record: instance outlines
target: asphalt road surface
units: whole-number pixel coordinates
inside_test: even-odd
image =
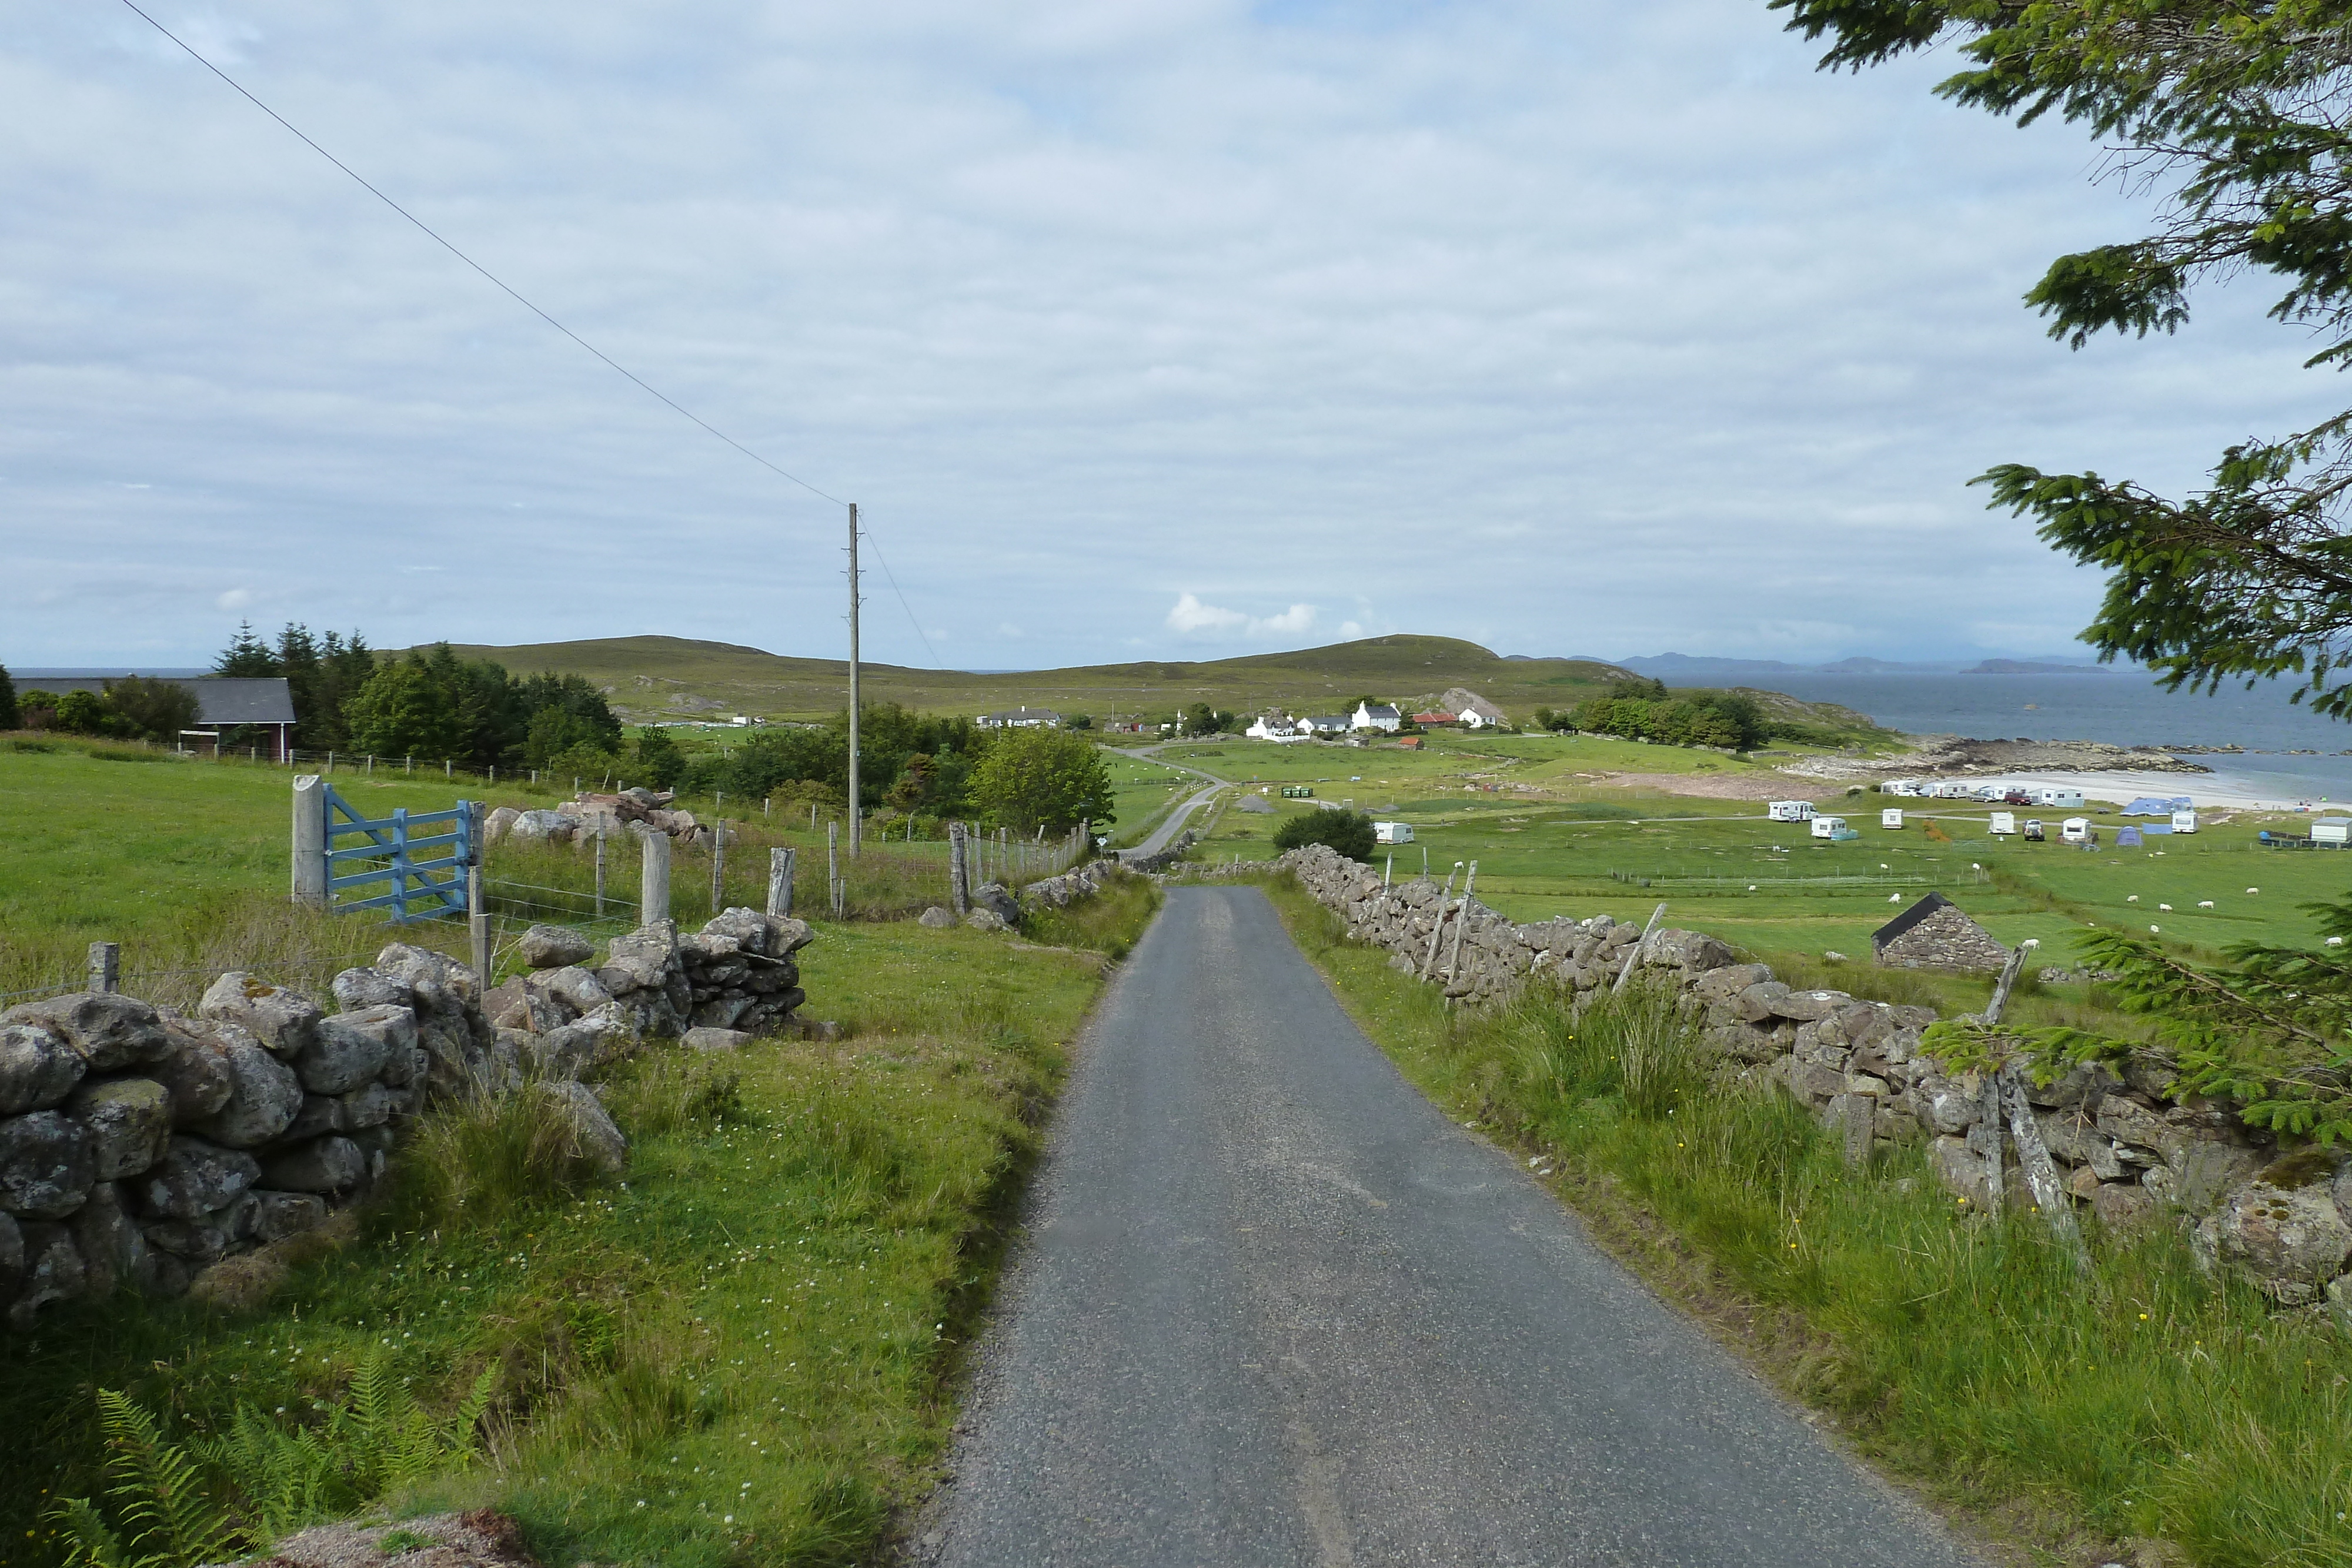
[[[1949,1566],[1969,1562],[1934,1520],[1832,1449],[1801,1416],[1597,1250],[1515,1161],[1450,1122],[1408,1084],[1350,1023],[1255,888],[1177,887],[1107,998],[1053,1132],[1024,1240],[982,1352],[949,1486],[920,1526],[919,1559],[971,1568],[1243,1568],[1261,1564]]]

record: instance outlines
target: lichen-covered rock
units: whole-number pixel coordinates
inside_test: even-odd
[[[197,1010],[202,1018],[237,1024],[272,1053],[289,1060],[310,1044],[314,1027],[323,1013],[317,1002],[304,993],[271,984],[240,970],[224,973],[205,992]]]
[[[252,1155],[194,1137],[174,1135],[163,1157],[131,1186],[139,1212],[151,1219],[196,1222],[230,1207],[259,1177],[260,1166]]]
[[[152,1062],[168,1052],[171,1044],[156,1009],[145,1002],[116,993],[71,993],[24,1004],[0,1014],[0,1024],[28,1024],[42,1027],[63,1040],[82,1057],[90,1071],[118,1071]]]
[[[53,1301],[75,1298],[86,1292],[88,1273],[68,1227],[58,1224],[35,1224],[23,1227],[25,1262],[16,1296],[7,1310],[9,1325],[22,1333],[32,1329],[38,1308]]]
[[[61,1035],[41,1024],[24,1022],[0,1024],[0,1116],[52,1107],[61,1103],[89,1069],[85,1059]]]
[[[344,1191],[355,1186],[368,1175],[368,1161],[357,1144],[341,1135],[329,1135],[282,1152],[274,1153],[263,1168],[262,1175],[269,1187],[300,1193],[326,1194]]]
[[[415,998],[414,988],[405,981],[371,967],[353,967],[338,973],[331,986],[340,1010],[355,1011],[374,1006],[390,1005],[415,1007]]]
[[[583,964],[593,955],[593,945],[587,936],[565,927],[539,923],[528,928],[517,941],[516,949],[522,961],[532,969],[562,968]]]
[[[101,1184],[142,1173],[162,1157],[172,1133],[173,1122],[170,1095],[163,1084],[146,1077],[86,1080],[65,1103],[64,1111],[87,1129],[95,1179]]]
[[[943,928],[953,926],[956,923],[955,915],[949,910],[941,906],[928,906],[919,917],[919,924],[926,927]]]
[[[976,906],[964,916],[963,925],[968,928],[984,932],[1003,932],[1012,929],[1009,924],[992,909]]]
[[[339,1097],[338,1102],[344,1110],[340,1130],[346,1131],[383,1125],[404,1111],[404,1100],[398,1091],[381,1082],[370,1082]]]
[[[220,1112],[234,1092],[235,1082],[217,1033],[218,1026],[206,1021],[172,1018],[165,1020],[166,1030],[172,1040],[172,1052],[147,1067],[145,1073],[163,1084],[170,1099],[173,1126],[190,1129]]]
[[[1988,1178],[1985,1163],[1961,1138],[1947,1135],[1936,1137],[1929,1145],[1928,1155],[1931,1172],[1948,1194],[1964,1206],[1980,1211],[1988,1210],[1996,1196]]]
[[[254,1147],[281,1134],[300,1110],[303,1090],[294,1070],[275,1057],[238,1026],[223,1023],[213,1027],[212,1040],[232,1083],[231,1092],[218,1111],[184,1129],[212,1143],[237,1148]]]
[[[395,942],[382,949],[373,967],[377,973],[410,986],[421,1008],[439,1010],[453,1002],[460,1008],[479,998],[479,983],[472,968],[440,953]]]
[[[319,1019],[311,1044],[294,1060],[295,1071],[308,1092],[325,1094],[342,1094],[377,1078],[396,1052],[404,1061],[418,1039],[415,1015],[409,1007],[380,1006]]]
[[[627,1142],[592,1090],[573,1081],[543,1081],[531,1085],[530,1092],[544,1096],[560,1112],[572,1134],[581,1156],[608,1176],[618,1176],[626,1168]]]
[[[567,1022],[606,1006],[614,999],[592,970],[573,965],[542,970],[529,977],[524,984],[530,994],[552,999],[567,1011],[558,1022]]]
[[[1021,916],[1020,905],[1011,892],[1001,883],[991,882],[971,891],[970,899],[976,910],[985,910],[996,915],[1005,929],[1017,929]]]
[[[89,1131],[65,1114],[50,1109],[0,1120],[0,1209],[28,1218],[63,1218],[81,1205],[95,1180],[95,1163]]]
[[[110,1294],[119,1288],[142,1285],[147,1271],[147,1242],[119,1186],[101,1181],[69,1221],[78,1251],[85,1266],[87,1292],[97,1297]]]
[[[253,1203],[248,1220],[250,1237],[257,1244],[267,1245],[318,1228],[326,1222],[330,1212],[325,1199],[314,1194],[256,1188],[249,1195]]]
[[[755,1036],[730,1029],[710,1027],[698,1027],[688,1031],[682,1040],[688,1049],[702,1052],[720,1052],[734,1051],[753,1041]]]
[[[2295,1183],[2284,1160],[2253,1181],[2231,1192],[2217,1210],[2200,1223],[2194,1235],[2200,1252],[2243,1270],[2277,1300],[2294,1306],[2315,1301],[2327,1281],[2342,1272],[2352,1253],[2352,1226],[2336,1206],[2330,1186],[2325,1180],[2279,1186],[2267,1178],[2278,1170],[2282,1181]]]

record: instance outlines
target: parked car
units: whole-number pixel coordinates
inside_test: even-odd
[[[2045,831],[2043,822],[2037,819],[2028,819],[2023,824],[2021,835],[2022,841],[2034,842],[2045,841]]]

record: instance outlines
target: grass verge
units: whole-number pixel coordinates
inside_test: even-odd
[[[386,1493],[390,1512],[487,1501],[513,1512],[544,1561],[680,1564],[858,1562],[870,1556],[893,1509],[926,1490],[951,1418],[951,1386],[1076,1030],[1100,982],[1103,954],[1134,940],[1157,901],[1139,880],[1062,921],[1066,951],[908,925],[832,927],[803,955],[804,984],[847,1031],[839,1043],[764,1042],[723,1059],[656,1049],[618,1070],[603,1088],[634,1149],[625,1180],[600,1184],[576,1168],[544,1183],[535,1201],[474,1202],[548,1132],[527,1115],[448,1117],[414,1140],[408,1177],[347,1245],[298,1261],[266,1304],[241,1312],[183,1301],[97,1303],[54,1309],[33,1336],[0,1339],[0,1416],[29,1458],[0,1468],[0,1568],[60,1562],[64,1542],[41,1516],[60,1497],[101,1490],[98,1389],[126,1391],[206,1469],[218,1495],[252,1518],[255,1501],[224,1460],[241,1410],[286,1432],[331,1429],[372,1365],[445,1422],[488,1369],[495,1375],[481,1461]]]
[[[1286,877],[1269,889],[1291,932],[1368,1033],[1433,1100],[1505,1142],[1558,1163],[1554,1185],[1614,1252],[1748,1351],[1791,1394],[1835,1416],[1862,1448],[1938,1498],[2053,1562],[2112,1562],[2117,1542],[2142,1542],[2142,1563],[2189,1561],[2229,1568],[2352,1562],[2352,1340],[2321,1312],[2279,1313],[2249,1286],[2203,1274],[2175,1233],[2093,1237],[2094,1277],[2083,1281],[2029,1217],[1997,1224],[1958,1220],[1916,1155],[1906,1152],[1852,1173],[1807,1110],[1783,1094],[1761,1094],[1714,1082],[1694,1039],[1660,1027],[1654,1000],[1573,1014],[1554,1000],[1536,998],[1493,1017],[1449,1015],[1433,991],[1388,969],[1383,954],[1347,943],[1342,926]]]

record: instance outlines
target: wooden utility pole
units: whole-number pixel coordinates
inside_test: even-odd
[[[848,504],[849,665],[847,790],[850,817],[849,852],[854,858],[858,852],[861,837],[861,818],[859,809],[859,759],[860,686],[858,528],[858,510],[856,502]]]

